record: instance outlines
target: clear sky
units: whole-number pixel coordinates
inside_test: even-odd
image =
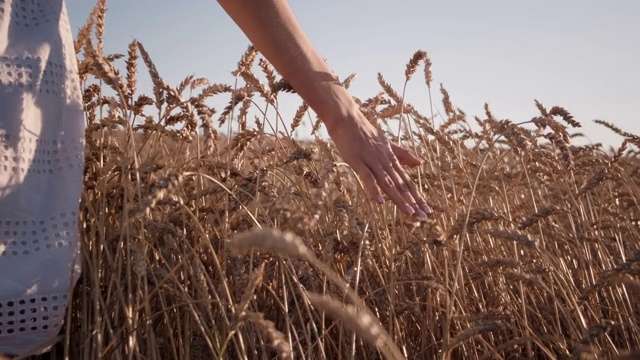
[[[584,125],[581,131],[592,141],[617,146],[622,139],[605,128],[593,123],[593,119],[605,119],[632,133],[640,134],[640,118],[637,107],[640,101],[640,0],[455,0],[451,1],[307,0],[290,0],[290,4],[309,37],[337,74],[343,78],[354,72],[359,74],[351,89],[354,95],[363,98],[375,95],[380,89],[375,78],[380,71],[395,88],[402,89],[404,66],[418,48],[427,51],[433,63],[434,84],[444,83],[455,105],[470,115],[483,115],[483,103],[488,102],[495,116],[519,122],[538,115],[533,99],[537,99],[549,108],[554,105],[564,106]],[[128,43],[134,38],[143,43],[158,68],[161,76],[171,84],[176,84],[189,74],[208,78],[213,82],[233,83],[232,71],[249,42],[214,0],[108,0],[105,52],[126,53]],[[89,0],[66,0],[72,26],[75,31],[83,25],[95,1]],[[427,93],[422,74],[418,72],[408,90],[408,100],[428,115]],[[300,101],[290,95],[283,105],[292,115]],[[143,76],[140,85],[142,91],[150,93],[150,82]]]

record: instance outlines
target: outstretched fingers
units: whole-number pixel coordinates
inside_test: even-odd
[[[396,184],[398,181],[397,177],[388,173],[380,165],[370,167],[363,161],[362,161],[356,171],[367,189],[373,198],[380,204],[384,203],[384,199],[383,192],[386,193],[390,200],[399,207],[404,212],[408,215],[423,215],[421,214],[416,214],[416,210],[414,206],[412,206],[412,199],[405,199],[403,192],[399,190]]]
[[[367,175],[368,179],[363,179],[369,190],[374,196],[378,196],[380,190],[387,194],[390,200],[404,212],[408,215],[414,215],[418,217],[426,217],[431,211],[419,191],[398,162],[395,160],[381,164],[379,163],[374,164],[368,168]],[[379,192],[376,195],[375,191]]]
[[[419,206],[425,202],[418,190],[395,158],[392,162],[387,162],[382,164],[378,164],[372,171],[380,188],[385,192],[391,201],[408,215],[415,215],[418,217],[426,217],[427,213]]]
[[[425,216],[431,214],[432,210],[427,203],[422,194],[420,190],[410,178],[406,172],[400,164],[396,161],[394,165],[394,170],[399,176],[401,181],[406,185],[408,193],[405,198],[409,197],[414,200],[413,205],[416,210],[417,214],[419,209]]]
[[[410,194],[416,202],[418,208],[427,215],[432,213],[432,210],[425,200],[420,190],[415,185],[401,165],[414,167],[422,164],[422,160],[413,153],[398,145],[391,143],[391,149],[396,158],[393,162],[394,171],[400,176],[402,182],[408,186]]]

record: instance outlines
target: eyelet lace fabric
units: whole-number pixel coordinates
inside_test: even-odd
[[[64,320],[68,295],[80,272],[78,216],[78,207],[82,184],[84,136],[84,123],[76,60],[73,48],[73,41],[63,0],[0,0],[0,354],[19,355],[46,347],[58,334]]]

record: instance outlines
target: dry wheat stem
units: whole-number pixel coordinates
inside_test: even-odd
[[[333,318],[354,332],[366,341],[372,343],[382,352],[386,359],[406,359],[400,350],[392,341],[390,336],[376,318],[368,312],[356,309],[353,305],[346,305],[326,295],[307,293],[306,295],[310,303],[315,307],[327,313]]]

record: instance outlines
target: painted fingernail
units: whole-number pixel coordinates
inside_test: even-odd
[[[427,214],[420,210],[416,210],[415,214],[413,215],[416,216],[418,218],[423,219],[427,218]]]
[[[384,197],[382,195],[379,195],[376,197],[376,201],[380,204],[384,204],[385,200],[384,202]]]
[[[428,215],[433,213],[432,209],[426,204],[421,204],[420,207],[424,213]]]
[[[416,212],[415,211],[411,205],[407,204],[405,204],[404,208],[404,212],[408,215],[412,215]]]

